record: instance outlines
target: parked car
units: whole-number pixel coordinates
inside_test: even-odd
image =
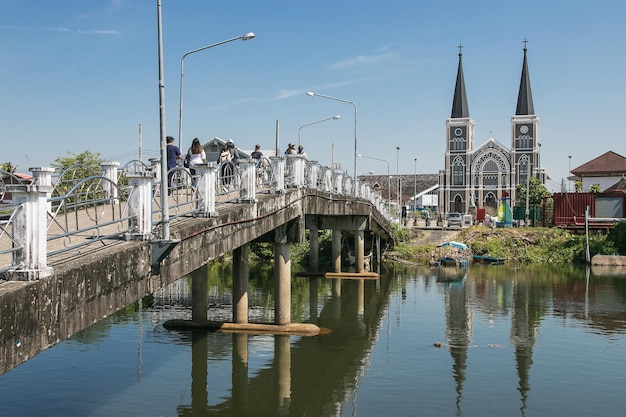
[[[448,227],[455,226],[462,227],[463,219],[461,213],[456,212],[452,212],[448,214],[447,224],[448,222]]]

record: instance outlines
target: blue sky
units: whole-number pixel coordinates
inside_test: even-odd
[[[540,119],[541,165],[553,176],[548,188],[555,189],[568,170],[610,150],[626,156],[626,131],[623,126],[626,97],[626,5],[623,0],[600,0],[596,2],[522,1],[339,1],[252,1],[162,0],[166,132],[178,139],[180,58],[189,51],[254,31],[255,40],[235,41],[187,56],[184,62],[183,152],[193,139],[232,138],[238,147],[251,150],[256,142],[267,148],[275,147],[277,122],[281,150],[297,140],[300,126],[341,114],[341,118],[301,128],[301,138],[310,158],[328,166],[333,156],[352,175],[354,144],[354,107],[348,103],[304,95],[307,90],[353,102],[358,106],[358,152],[388,161],[392,174],[436,173],[443,168],[445,148],[445,121],[450,115],[458,58],[457,45],[463,44],[463,62],[470,114],[476,124],[475,142],[478,146],[490,137],[510,147],[510,118],[515,110],[523,56],[523,40],[528,39],[528,60],[535,110]],[[159,108],[156,0],[30,0],[1,0],[0,5],[0,133],[2,140],[1,162],[9,161],[25,172],[29,166],[48,166],[56,157],[88,150],[99,153],[105,158],[124,162],[138,157],[140,124],[144,160],[159,155]],[[359,157],[358,173],[386,174],[387,163]]]

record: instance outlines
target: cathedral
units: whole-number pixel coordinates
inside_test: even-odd
[[[511,205],[524,205],[524,201],[516,201],[516,184],[526,184],[530,176],[537,178],[544,184],[548,175],[540,167],[540,152],[539,119],[534,110],[527,61],[527,50],[525,41],[521,78],[515,114],[511,118],[511,134],[510,149],[491,138],[475,148],[474,141],[474,121],[470,118],[463,72],[461,46],[459,46],[458,67],[451,114],[450,118],[446,119],[446,136],[445,169],[439,171],[439,185],[438,204],[439,213],[445,215],[450,212],[475,213],[476,208],[484,208],[493,215],[503,197]]]

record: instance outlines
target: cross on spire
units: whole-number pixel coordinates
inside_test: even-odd
[[[463,55],[462,54],[462,51],[463,45],[461,44],[458,45],[459,51],[459,56]]]
[[[526,38],[522,41],[524,44],[524,50],[528,49],[527,48],[527,46],[528,40]]]

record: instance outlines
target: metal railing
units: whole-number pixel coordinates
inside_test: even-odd
[[[41,265],[47,266],[47,258],[99,242],[103,244],[112,239],[122,240],[159,238],[162,224],[160,163],[153,160],[151,166],[139,161],[131,161],[118,170],[118,162],[102,163],[102,175],[79,178],[79,172],[86,172],[85,167],[77,166],[66,169],[53,179],[52,168],[31,168],[35,175],[30,186],[6,185],[6,190],[21,196],[14,204],[1,206],[0,215],[0,279],[8,271],[28,270],[28,279],[38,279],[36,269]],[[353,191],[353,179],[344,172],[335,171],[316,162],[297,157],[276,156],[268,159],[240,161],[239,166],[228,160],[219,164],[211,163],[196,167],[196,175],[192,175],[189,169],[179,166],[168,171],[168,212],[171,219],[195,216],[213,216],[217,206],[255,200],[256,193],[283,193],[287,187],[306,187],[326,192],[350,196]],[[37,220],[44,230],[43,243],[32,252],[29,233],[19,230],[29,227],[38,233],[37,225],[28,225],[36,216],[37,210],[44,212],[44,222]],[[372,192],[368,185],[361,183],[356,189],[359,197],[371,201],[382,214],[390,218],[380,194]]]

